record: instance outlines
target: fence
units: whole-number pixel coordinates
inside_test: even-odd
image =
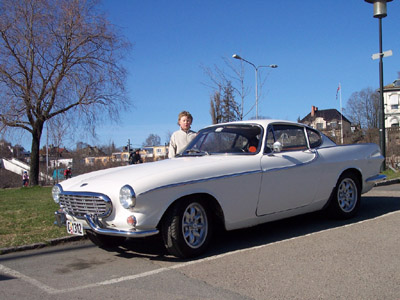
[[[400,127],[392,127],[386,129],[386,146],[387,144],[386,153],[386,162],[388,166],[399,169],[400,167]]]

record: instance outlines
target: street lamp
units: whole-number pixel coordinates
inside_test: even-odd
[[[270,65],[265,65],[257,66],[251,62],[243,58],[236,54],[235,53],[232,57],[243,61],[249,64],[254,67],[255,71],[255,89],[256,107],[256,119],[258,119],[258,69],[262,67],[278,68],[277,67],[279,66],[274,64]]]
[[[393,0],[366,0],[364,2],[373,3],[374,14],[374,18],[379,18],[379,71],[380,89],[380,93],[379,122],[379,126],[380,146],[384,160],[382,167],[384,171],[386,168],[386,145],[385,122],[384,102],[383,87],[383,58],[384,54],[382,48],[382,18],[387,17],[387,10],[386,3]]]

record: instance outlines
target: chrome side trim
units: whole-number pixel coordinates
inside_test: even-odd
[[[102,228],[102,225],[96,216],[84,215],[85,219],[91,230],[92,230],[96,233],[100,234],[113,236],[128,237],[143,237],[155,235],[159,233],[159,230],[157,229],[142,231],[128,231],[106,228]]]
[[[370,177],[365,180],[365,182],[369,183],[370,182],[375,182],[385,180],[387,178],[386,175],[381,174],[377,174],[377,175]]]
[[[161,189],[170,188],[174,187],[181,186],[198,183],[207,182],[207,181],[223,179],[228,178],[241,176],[253,174],[261,173],[261,170],[256,170],[252,171],[248,171],[240,173],[231,174],[218,176],[207,178],[193,180],[171,184],[166,185],[157,187],[144,192],[139,195],[144,195],[150,192],[152,192]]]
[[[275,215],[285,213],[301,209],[306,207],[310,205],[303,205],[298,207],[297,207],[284,210],[270,213],[266,213],[261,215],[256,214],[257,218],[258,217],[272,216]]]

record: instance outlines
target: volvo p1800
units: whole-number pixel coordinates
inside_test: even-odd
[[[194,140],[175,158],[154,162],[118,167],[85,174],[64,181],[54,186],[52,191],[55,202],[60,205],[60,210],[56,212],[56,223],[67,228],[68,233],[81,235],[86,234],[92,242],[101,247],[115,246],[127,238],[138,238],[159,234],[167,250],[174,256],[185,258],[197,256],[205,252],[216,229],[234,230],[324,209],[335,218],[349,218],[354,216],[360,208],[361,194],[370,190],[376,182],[385,178],[379,173],[383,158],[377,144],[337,145],[322,133],[303,124],[276,120],[253,120],[212,125],[200,130]]]

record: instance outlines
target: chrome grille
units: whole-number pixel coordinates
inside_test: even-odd
[[[110,215],[112,210],[112,203],[110,199],[106,196],[102,194],[94,193],[67,192],[62,192],[59,199],[60,206],[69,214],[76,217],[82,217],[86,214],[93,215],[100,217],[106,217]]]

